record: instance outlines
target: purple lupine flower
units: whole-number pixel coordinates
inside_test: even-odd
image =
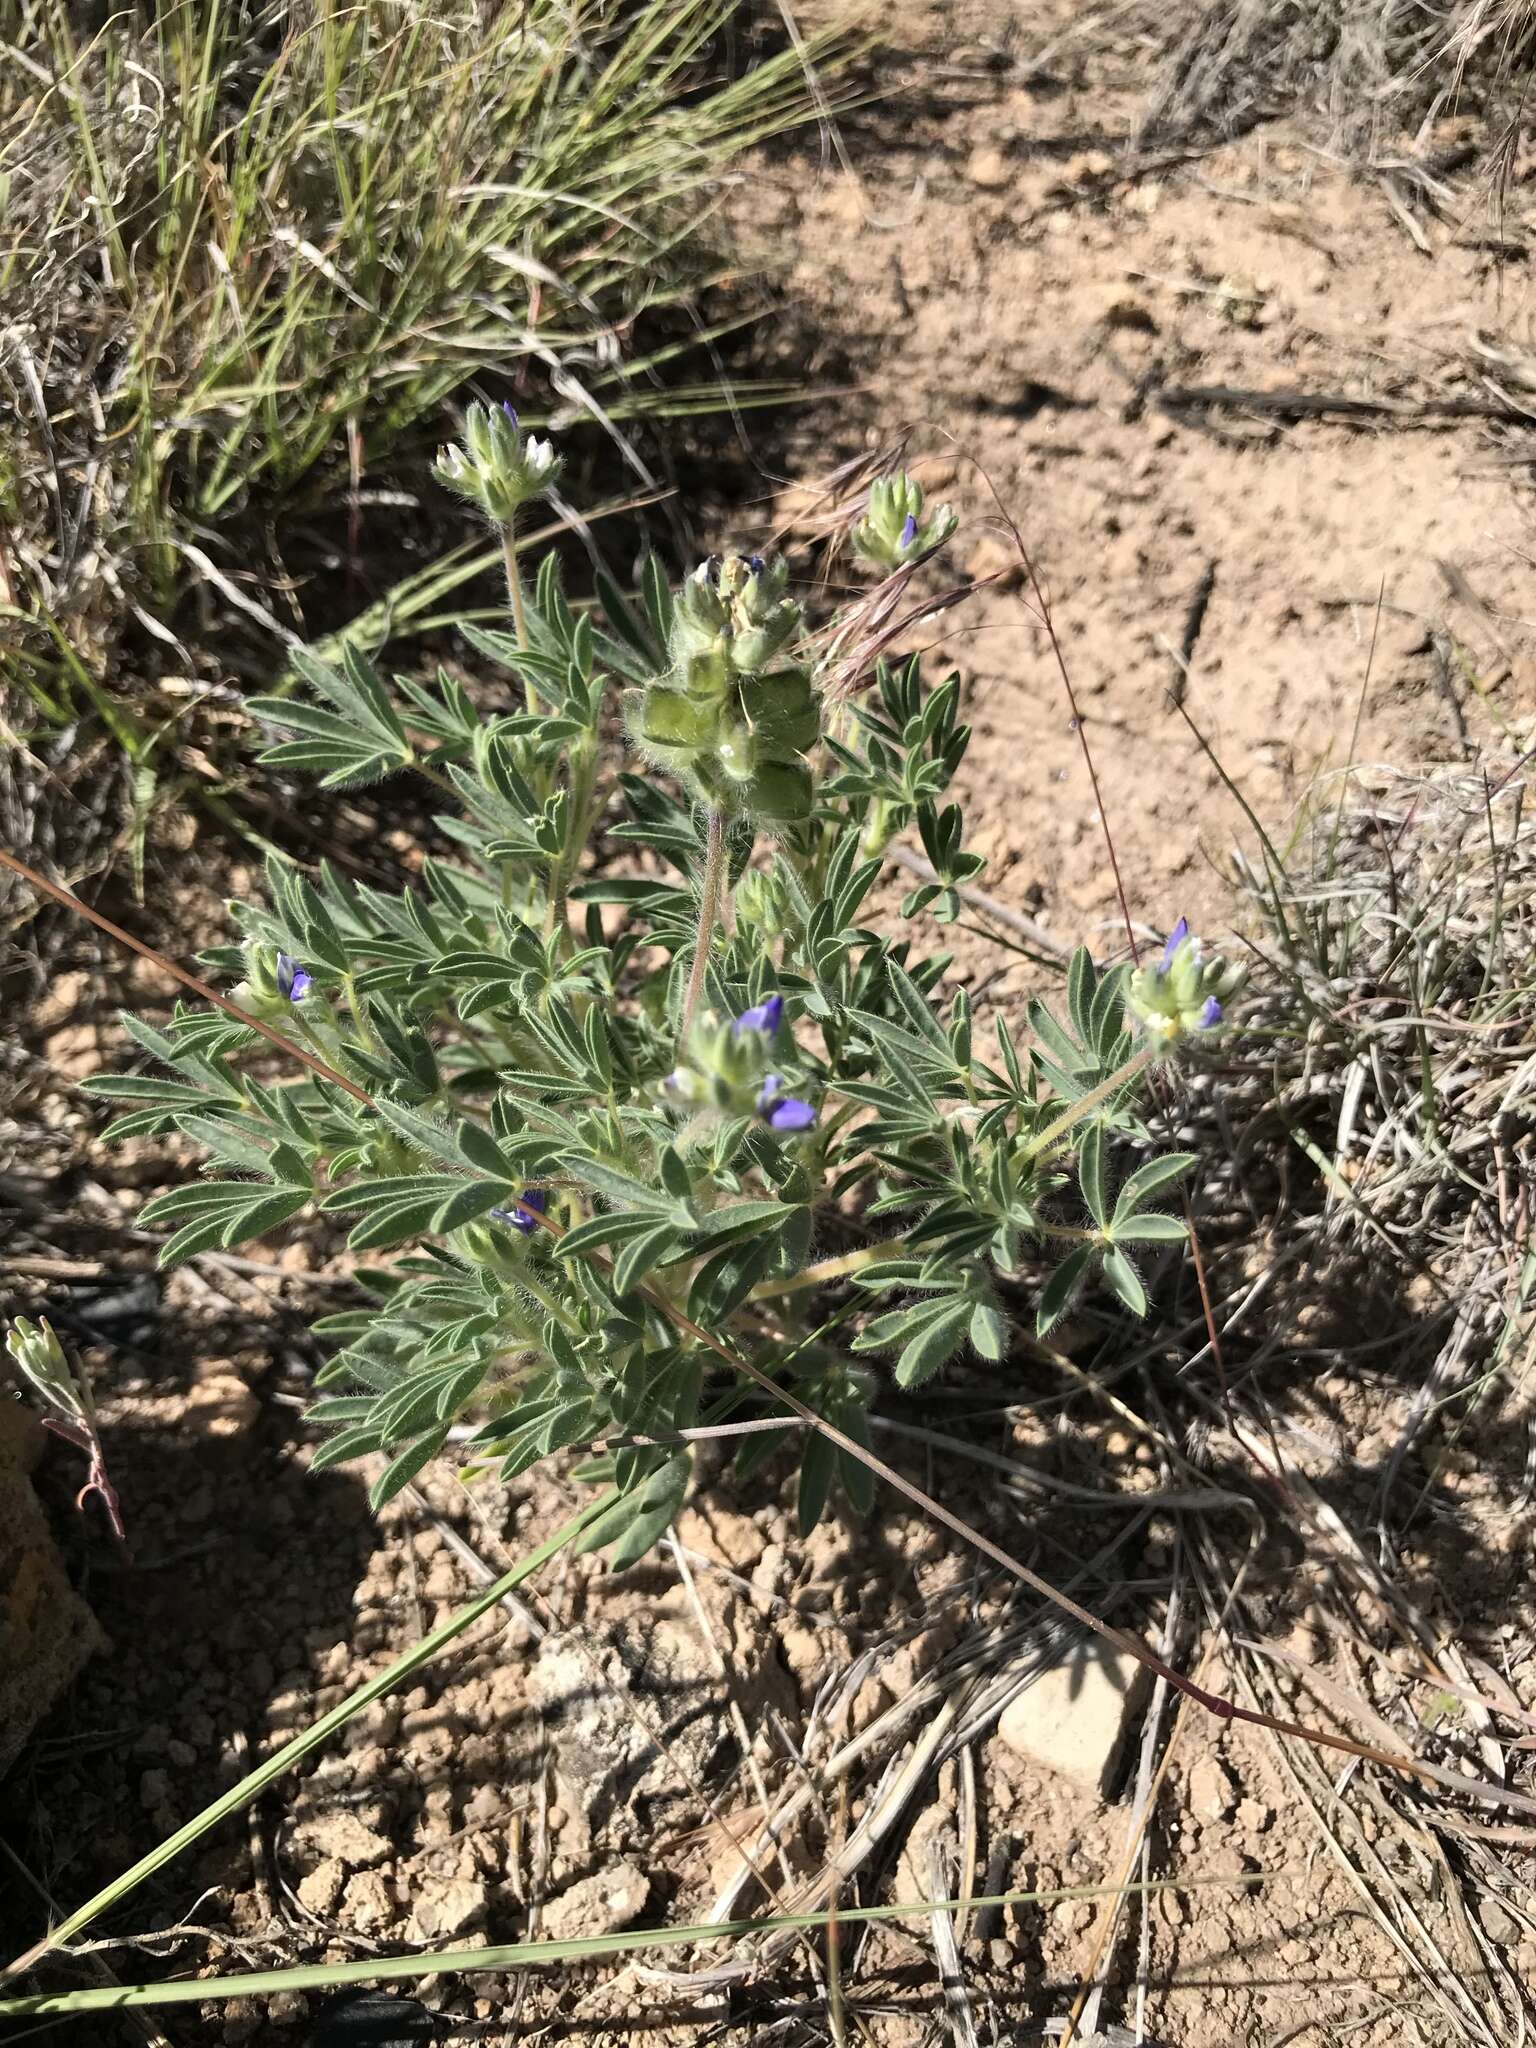
[[[547,1211],[548,1195],[545,1189],[529,1187],[522,1190],[519,1199],[524,1208],[493,1207],[489,1212],[491,1218],[528,1237],[538,1226],[534,1217],[523,1212],[523,1208],[536,1211],[541,1216]]]
[[[1210,1029],[1221,1023],[1223,1016],[1223,1008],[1219,1000],[1214,996],[1209,996],[1203,1006],[1199,1016],[1199,1028]]]
[[[276,984],[278,992],[284,999],[296,1003],[304,997],[312,985],[312,974],[285,951],[277,954],[276,969]]]
[[[901,531],[899,545],[903,548],[909,547],[916,538],[918,529],[915,515],[910,513],[906,517]]]
[[[781,1092],[783,1084],[780,1076],[771,1074],[764,1077],[757,1100],[757,1113],[775,1133],[790,1134],[802,1132],[812,1127],[817,1121],[817,1113],[813,1106],[801,1099],[785,1095]]]
[[[1169,934],[1162,956],[1161,964],[1163,971],[1167,971],[1172,964],[1173,958],[1178,949],[1189,936],[1189,928],[1187,918],[1181,916]]]
[[[754,554],[746,557],[746,564],[753,575],[761,575],[765,567],[765,560],[762,556]]]
[[[782,1019],[783,999],[781,995],[775,994],[737,1016],[731,1027],[732,1036],[738,1038],[748,1032],[756,1032],[769,1039],[777,1033]]]
[[[519,420],[517,412],[511,401],[503,399],[501,403],[501,409],[515,431],[519,427]]]

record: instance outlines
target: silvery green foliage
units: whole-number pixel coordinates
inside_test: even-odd
[[[309,696],[259,701],[257,715],[291,733],[263,758],[335,785],[426,771],[451,848],[394,891],[272,860],[263,901],[232,906],[241,939],[210,958],[249,1006],[356,1084],[367,1103],[309,1071],[283,1069],[253,1032],[212,1009],[181,1006],[165,1029],[127,1020],[153,1067],[91,1084],[126,1105],[113,1134],[183,1132],[207,1152],[205,1170],[146,1206],[141,1221],[169,1232],[165,1262],[262,1236],[313,1209],[346,1220],[367,1302],[314,1326],[333,1347],[310,1418],[328,1432],[317,1466],[387,1453],[374,1500],[390,1496],[469,1423],[475,1459],[509,1477],[557,1449],[611,1437],[664,1437],[765,1400],[680,1327],[669,1308],[722,1337],[860,1441],[884,1361],[901,1387],[919,1387],[964,1350],[1001,1367],[1021,1297],[1048,1329],[1095,1271],[1134,1309],[1145,1305],[1133,1249],[1182,1234],[1156,1204],[1190,1161],[1152,1156],[1136,1110],[1146,1071],[1127,1013],[1125,973],[1073,959],[1061,1018],[1036,1005],[1027,1046],[1000,1017],[982,1037],[963,991],[940,995],[948,955],[925,949],[977,867],[945,792],[967,749],[955,676],[926,687],[916,661],[878,665],[861,690],[830,707],[782,565],[731,557],[672,592],[653,562],[633,595],[600,577],[594,608],[573,608],[549,558],[528,604],[528,640],[465,628],[532,710],[487,715],[452,678],[384,680],[363,656],[297,662]],[[583,1468],[620,1496],[588,1539],[631,1561],[663,1532],[685,1498],[690,1453],[678,1444],[622,1446]],[[714,930],[697,1022],[679,1042],[709,810],[724,820],[732,910]],[[892,831],[919,835],[939,879],[906,898],[906,924],[883,930],[868,910]],[[801,1520],[809,1526],[839,1487],[858,1510],[869,1506],[869,1472],[817,1436],[802,1443]],[[816,1285],[789,1287],[854,1211],[877,1245]],[[641,759],[616,748],[604,710],[623,692]],[[886,526],[912,493],[892,478],[877,510]]]

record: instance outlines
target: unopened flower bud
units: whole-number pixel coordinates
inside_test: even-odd
[[[503,526],[513,519],[520,507],[544,494],[556,482],[564,464],[551,442],[525,433],[510,403],[497,406],[472,404],[465,415],[464,445],[452,444],[440,450],[433,472],[444,485],[477,505],[494,522]]]
[[[957,514],[946,503],[925,514],[923,489],[916,479],[906,472],[898,472],[871,484],[867,512],[852,530],[851,538],[856,551],[875,566],[891,572],[934,551],[952,535],[958,524]]]
[[[708,1013],[696,1023],[689,1042],[687,1062],[662,1081],[662,1098],[678,1109],[709,1111],[718,1116],[750,1116],[781,1138],[800,1134],[816,1125],[817,1113],[812,1104],[788,1092],[788,1082],[768,1067],[783,1020],[783,998],[775,992],[728,1021]]]

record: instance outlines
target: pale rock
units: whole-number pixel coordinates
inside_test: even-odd
[[[1103,1798],[1113,1782],[1127,1734],[1145,1691],[1147,1671],[1131,1654],[1096,1639],[1075,1645],[1066,1658],[1019,1694],[1002,1713],[998,1734],[1007,1747],[1029,1762],[1057,1774]]]
[[[1237,1807],[1238,1789],[1231,1775],[1215,1756],[1205,1755],[1195,1765],[1189,1777],[1189,1802],[1191,1810],[1200,1820],[1218,1822],[1227,1819]]]
[[[214,1361],[202,1369],[187,1393],[185,1413],[190,1428],[211,1438],[226,1439],[240,1435],[252,1427],[260,1417],[259,1400],[242,1377],[224,1361]]]
[[[68,1026],[47,1036],[43,1042],[44,1058],[57,1072],[73,1080],[85,1079],[102,1065],[102,1052],[97,1027],[92,1023],[81,1023]]]
[[[673,1611],[661,1603],[597,1627],[551,1634],[543,1640],[527,1674],[527,1697],[548,1719],[555,1747],[557,1797],[573,1820],[568,1854],[579,1854],[578,1836],[594,1841],[619,1808],[632,1808],[642,1826],[656,1825],[669,1810],[681,1811],[730,1739],[723,1688],[691,1610]],[[765,1633],[742,1603],[730,1600],[726,1608],[731,1667],[739,1685],[764,1707],[793,1705],[792,1691],[781,1667],[767,1659]]]
[[[1237,1809],[1237,1822],[1244,1830],[1251,1833],[1260,1833],[1268,1826],[1272,1818],[1272,1811],[1264,1802],[1251,1797],[1242,1799]]]
[[[689,1508],[678,1518],[677,1531],[680,1541],[688,1548],[740,1572],[750,1572],[765,1552],[766,1540],[755,1524],[745,1516],[725,1510],[713,1509],[707,1513]]]
[[[74,1019],[79,1011],[88,1006],[91,976],[83,970],[63,970],[51,976],[47,988],[31,1009],[30,1028],[38,1032],[49,1032]]]
[[[1519,1942],[1521,1934],[1520,1924],[1499,1900],[1491,1896],[1485,1896],[1478,1905],[1478,1917],[1490,1941],[1502,1947],[1508,1947]]]
[[[236,1998],[219,2007],[209,2008],[210,2013],[223,2024],[223,2041],[228,2044],[241,2044],[252,2039],[261,2025],[263,2017],[262,2003],[256,1999]]]
[[[328,1916],[337,1905],[346,1882],[346,1868],[337,1858],[325,1858],[300,1879],[296,1887],[296,1896],[305,1910],[321,1918]]]
[[[785,1665],[804,1691],[809,1691],[825,1677],[835,1655],[847,1656],[847,1642],[840,1632],[815,1629],[796,1614],[788,1614],[780,1619],[776,1628],[778,1646]]]
[[[391,1844],[386,1838],[369,1827],[354,1813],[343,1810],[318,1816],[301,1823],[295,1833],[295,1846],[301,1856],[316,1860],[335,1859],[348,1870],[371,1868],[385,1861],[392,1853]]]
[[[559,1940],[613,1933],[632,1925],[646,1907],[650,1894],[650,1877],[635,1863],[625,1859],[571,1886],[545,1906],[542,1917],[544,1936]]]
[[[393,1891],[380,1873],[372,1870],[358,1871],[348,1880],[342,1900],[342,1917],[349,1926],[363,1933],[378,1932],[391,1925],[396,1917],[396,1902]]]
[[[966,175],[970,183],[984,190],[1000,190],[1010,185],[1014,180],[1015,168],[1004,151],[994,145],[982,145],[972,151],[967,161]]]
[[[445,1880],[427,1880],[414,1900],[410,1924],[410,1938],[422,1941],[443,1941],[464,1935],[483,1924],[488,1902],[487,1886],[479,1880],[452,1878]]]

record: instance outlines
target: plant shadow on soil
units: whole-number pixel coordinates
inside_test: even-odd
[[[34,1736],[7,1784],[8,1845],[68,1912],[255,1767],[276,1705],[288,1690],[309,1697],[316,1667],[337,1644],[362,1657],[386,1646],[378,1616],[357,1617],[353,1597],[378,1537],[362,1483],[351,1473],[311,1475],[289,1455],[287,1413],[259,1406],[246,1380],[216,1354],[232,1329],[158,1313],[152,1276],[117,1286],[115,1307],[132,1311],[126,1332],[105,1292],[106,1318],[94,1322],[91,1302],[54,1288],[41,1305],[67,1331],[97,1336],[98,1392],[113,1395],[106,1450],[129,1541],[119,1552],[94,1504],[73,1513],[72,1495],[82,1475],[73,1454],[55,1445],[37,1475],[70,1573],[109,1639]],[[91,1931],[94,1936],[219,1915],[215,1906],[195,1903],[208,1886],[249,1880],[253,1823],[243,1815],[224,1824]],[[50,1917],[37,1894],[10,1865],[0,1868],[0,1924],[7,1953],[34,1941]],[[148,1954],[128,1950],[114,1960],[120,1976],[156,1967]],[[242,1361],[253,1355],[250,1322],[240,1332]],[[196,1373],[195,1360],[214,1360],[215,1371]],[[262,1830],[274,1816],[258,1807]]]

